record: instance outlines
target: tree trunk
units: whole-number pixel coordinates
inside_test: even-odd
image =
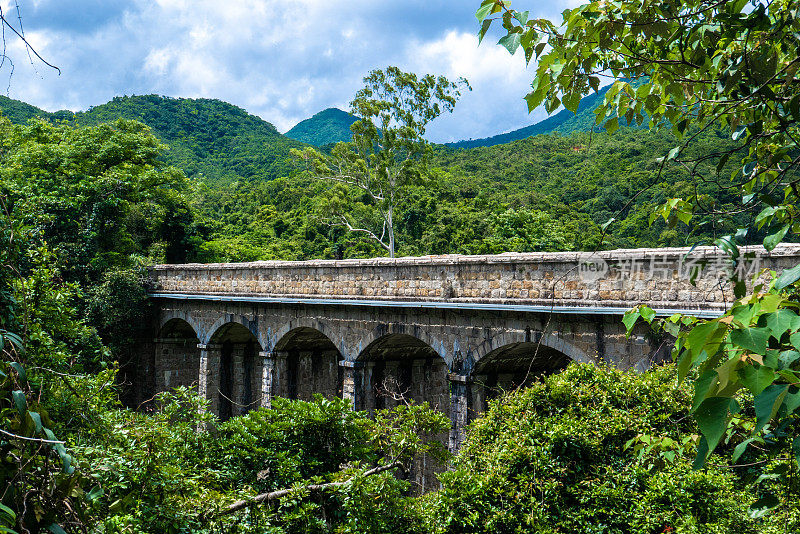
[[[390,207],[387,214],[387,222],[389,237],[389,250],[390,258],[395,258],[395,238],[393,224],[393,207]]]

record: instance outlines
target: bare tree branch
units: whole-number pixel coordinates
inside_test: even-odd
[[[375,467],[368,470],[347,480],[320,484],[314,484],[303,486],[283,489],[257,495],[249,499],[240,500],[233,503],[212,517],[220,517],[240,510],[253,505],[278,500],[299,491],[318,492],[340,487],[347,485],[359,476],[365,477],[377,474],[397,468],[403,465],[401,461],[394,461],[389,464]]]

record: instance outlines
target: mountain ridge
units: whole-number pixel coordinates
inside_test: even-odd
[[[305,144],[283,136],[272,124],[232,104],[216,99],[175,98],[155,95],[116,96],[110,101],[79,112],[64,111],[48,112],[26,103],[0,96],[0,109],[11,122],[22,123],[36,116],[48,120],[65,120],[81,126],[91,126],[104,122],[110,122],[120,118],[138,120],[149,126],[158,138],[170,147],[164,157],[166,163],[182,168],[188,176],[214,182],[229,182],[241,179],[272,179],[286,175],[292,170],[288,160],[290,148],[302,148]]]
[[[358,118],[338,108],[326,108],[309,118],[302,120],[284,134],[287,137],[319,147],[336,143],[341,141],[346,142],[351,140],[351,134],[350,127]]]

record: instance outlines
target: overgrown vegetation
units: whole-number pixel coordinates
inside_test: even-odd
[[[475,422],[438,491],[414,498],[403,473],[417,453],[447,458],[435,436],[447,431],[447,418],[425,405],[404,404],[368,417],[339,400],[285,401],[220,422],[190,389],[161,393],[145,409],[133,410],[122,404],[130,349],[147,325],[148,307],[141,268],[148,263],[373,256],[383,247],[328,223],[332,191],[322,183],[291,173],[286,155],[303,144],[282,138],[269,124],[219,101],[124,96],[80,114],[49,114],[4,98],[2,104],[17,126],[0,116],[0,489],[0,532],[117,532],[388,533],[537,532],[546,533],[791,532],[800,530],[798,410],[800,406],[800,266],[761,282],[733,281],[738,300],[727,315],[708,321],[676,316],[661,321],[648,308],[637,308],[624,319],[629,327],[640,317],[677,338],[676,364],[639,374],[579,364],[499,399]],[[581,95],[599,88],[599,72],[627,77],[604,92],[598,119],[612,135],[588,131],[586,110],[571,122],[555,117],[546,125],[564,132],[475,149],[436,148],[425,167],[407,158],[414,180],[399,180],[391,208],[391,254],[485,253],[690,244],[714,241],[738,261],[738,244],[761,242],[769,249],[797,233],[798,5],[787,0],[763,3],[729,2],[594,2],[566,13],[562,27],[510,9],[505,1],[485,0],[477,12],[485,35],[496,12],[505,32],[500,44],[540,60],[529,104],[579,110]],[[397,132],[390,117],[379,124],[356,123],[355,168],[385,157],[384,171],[413,152],[427,121],[414,118]],[[364,216],[387,207],[368,194],[346,193],[349,208]],[[375,154],[375,141],[400,138],[398,153]],[[363,118],[388,109],[363,93]],[[646,134],[617,127],[647,121],[657,130]],[[329,153],[308,152],[323,163],[344,155],[347,148]]]
[[[640,374],[573,364],[567,370],[493,403],[487,414],[472,425],[466,443],[454,461],[454,470],[442,475],[442,490],[428,497],[434,504],[434,532],[463,533],[565,532],[580,533],[650,533],[683,532],[724,533],[793,532],[800,526],[800,515],[796,509],[766,520],[753,521],[747,513],[751,494],[745,485],[746,468],[731,468],[723,455],[714,456],[703,470],[692,469],[698,430],[689,416],[692,395],[687,388],[675,389],[675,368],[670,366]],[[780,465],[789,466],[785,458]]]

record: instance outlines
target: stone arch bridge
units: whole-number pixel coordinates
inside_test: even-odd
[[[209,398],[211,409],[223,419],[269,403],[275,396],[308,399],[315,393],[349,399],[355,409],[372,410],[393,405],[400,395],[429,403],[451,416],[450,447],[456,450],[469,420],[485,409],[488,398],[573,362],[605,362],[616,367],[644,369],[668,356],[671,341],[652,337],[644,326],[627,339],[620,317],[629,308],[644,303],[663,315],[685,312],[701,316],[716,316],[733,300],[725,284],[730,266],[716,248],[618,250],[595,253],[534,253],[485,256],[447,256],[227,264],[158,265],[151,268],[152,297],[157,304],[157,320],[143,367],[148,379],[139,389],[160,391],[180,385],[197,385],[200,394]],[[779,270],[800,262],[800,246],[787,244],[769,253],[754,247],[734,268],[749,276],[763,268]]]

